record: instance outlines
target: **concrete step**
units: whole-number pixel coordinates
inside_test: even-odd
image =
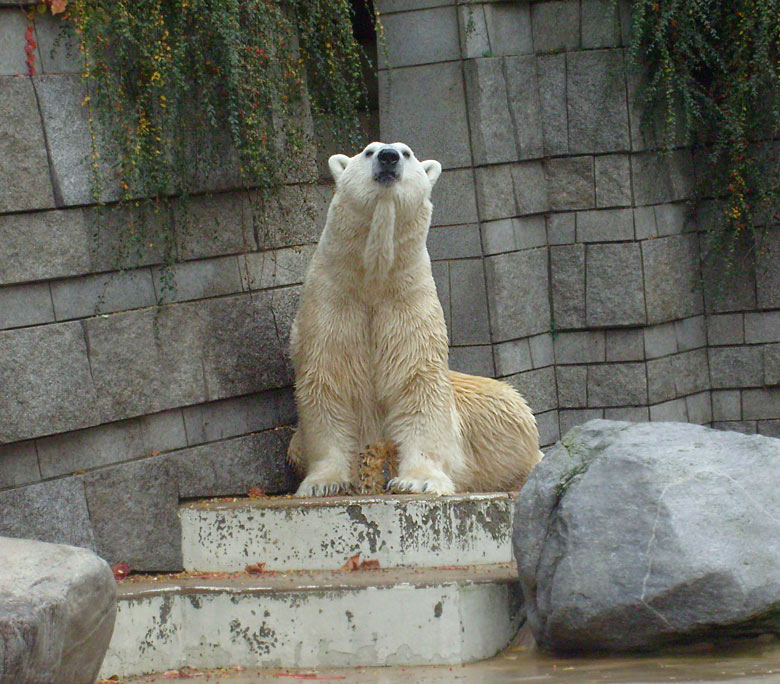
[[[339,569],[350,556],[360,552],[362,559],[377,560],[382,568],[485,564],[512,562],[511,539],[513,505],[516,495],[511,493],[467,494],[436,498],[423,495],[389,495],[358,497],[298,498],[273,497],[252,499],[202,501],[185,504],[180,508],[184,565],[186,570],[203,572],[242,571],[246,565],[262,562],[269,571]]]
[[[487,658],[502,650],[517,632],[520,622],[520,600],[515,564],[507,563],[455,568],[386,569],[345,572],[291,572],[221,578],[184,577],[121,581],[119,588],[118,612],[114,635],[101,670],[101,677],[138,675],[188,666],[201,669],[239,666],[292,668],[399,665],[460,664]]]

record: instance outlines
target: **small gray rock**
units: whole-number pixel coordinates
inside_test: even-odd
[[[116,610],[116,587],[111,570],[105,562],[87,550],[68,546],[0,537],[0,623],[0,684],[42,684],[47,683],[92,684],[95,680],[113,632]]]
[[[517,501],[513,542],[530,625],[540,647],[561,652],[648,650],[672,644],[777,632],[780,625],[780,506],[780,440],[719,431],[684,423],[639,424],[594,420],[571,430],[533,471]]]

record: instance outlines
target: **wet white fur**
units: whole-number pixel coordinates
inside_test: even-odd
[[[404,143],[391,145],[401,154],[402,178],[387,185],[373,180],[373,161],[381,143],[373,143],[356,156],[334,155],[328,163],[337,184],[325,227],[305,278],[301,302],[292,328],[291,351],[295,372],[299,425],[288,454],[307,473],[297,492],[299,496],[334,494],[349,487],[357,454],[369,444],[388,438],[398,445],[399,473],[391,485],[394,490],[446,494],[469,489],[505,489],[517,486],[540,456],[535,420],[522,398],[507,384],[448,371],[448,342],[443,313],[435,289],[426,242],[432,208],[429,195],[442,170],[438,161],[419,162]]]

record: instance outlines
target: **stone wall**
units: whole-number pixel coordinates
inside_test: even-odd
[[[380,46],[379,101],[382,140],[409,142],[420,159],[437,158],[445,169],[434,191],[435,210],[429,248],[451,338],[451,365],[459,370],[504,378],[520,389],[535,410],[545,445],[588,417],[690,421],[780,435],[780,241],[777,230],[768,231],[737,276],[718,288],[722,273],[702,267],[703,235],[685,213],[697,170],[690,151],[680,150],[667,159],[649,149],[640,129],[632,79],[626,76],[627,5],[613,18],[608,0],[454,4],[443,0],[382,0],[386,51]],[[112,562],[123,560],[139,570],[180,568],[178,499],[240,493],[257,484],[269,492],[285,491],[295,484],[282,459],[294,414],[286,339],[304,270],[320,231],[330,191],[325,183],[290,183],[266,208],[269,230],[257,230],[251,193],[235,191],[229,179],[214,179],[215,194],[193,199],[187,224],[178,210],[154,218],[174,226],[178,262],[171,291],[161,285],[162,252],[152,228],[143,250],[116,264],[116,223],[129,217],[107,216],[93,205],[88,162],[89,142],[75,60],[62,48],[50,53],[58,25],[46,16],[37,21],[39,76],[24,78],[24,22],[17,3],[0,0],[0,533],[87,546]]]
[[[780,436],[780,234],[775,227],[764,232],[758,245],[746,245],[744,261],[730,278],[705,258],[706,204],[695,223],[689,216],[686,200],[692,197],[696,174],[707,172],[685,148],[666,156],[656,153],[640,122],[636,79],[627,68],[626,44],[630,29],[630,3],[621,2],[616,12],[610,0],[569,0],[458,3],[441,0],[382,0],[387,50],[380,75],[381,139],[406,141],[420,157],[440,159],[445,170],[436,189],[435,227],[430,244],[439,291],[447,311],[455,361],[508,380],[527,397],[538,418],[543,444],[550,444],[574,425],[595,417],[636,420],[681,420]]]

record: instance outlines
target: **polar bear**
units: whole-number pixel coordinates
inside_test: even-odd
[[[299,423],[287,455],[305,474],[296,496],[333,495],[350,490],[357,456],[366,446],[387,439],[397,445],[398,473],[388,484],[389,490],[447,495],[459,491],[488,491],[518,488],[541,456],[535,419],[522,397],[508,384],[448,370],[448,340],[443,313],[435,288],[426,242],[432,211],[430,193],[442,170],[438,161],[418,161],[407,144],[373,142],[353,158],[339,153],[329,158],[329,168],[337,184],[323,232],[305,278],[300,305],[291,330],[291,348]]]

